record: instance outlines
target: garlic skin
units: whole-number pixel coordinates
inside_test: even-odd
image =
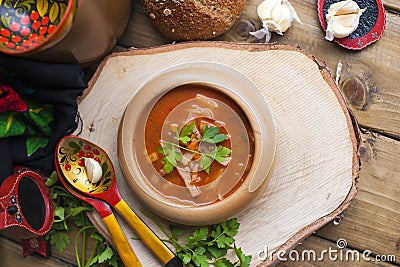
[[[263,24],[263,28],[255,32],[251,32],[249,33],[257,38],[257,39],[266,38],[266,42],[269,42],[271,36],[270,32],[275,32],[281,35],[289,28],[294,20],[301,24],[302,23],[295,10],[288,0],[265,0],[260,3],[257,9],[258,18],[259,17]]]
[[[347,0],[333,4],[329,7],[328,12],[326,15],[327,26],[325,39],[331,41],[335,38],[343,38],[348,36],[356,30],[358,26],[360,17],[365,10],[360,8],[356,2],[351,0]]]
[[[102,177],[102,169],[99,163],[95,160],[91,158],[84,158],[84,162],[87,174],[88,180],[92,183],[97,183]]]

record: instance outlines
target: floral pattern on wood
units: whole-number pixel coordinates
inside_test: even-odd
[[[0,43],[10,50],[20,51],[21,52],[30,50],[40,44],[55,31],[63,17],[68,5],[69,0],[0,0]]]
[[[103,152],[81,140],[77,140],[76,142],[72,141],[63,143],[59,148],[57,152],[57,158],[62,169],[66,177],[64,178],[74,184],[72,185],[82,191],[92,194],[101,193],[105,192],[112,186],[112,174],[113,172],[107,156]],[[92,158],[98,162],[102,168],[102,178],[96,183],[92,183],[88,180],[85,165],[84,158]],[[69,180],[70,177],[74,177],[73,179]]]

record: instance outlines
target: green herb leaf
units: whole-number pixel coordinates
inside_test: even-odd
[[[178,138],[178,140],[185,144],[185,145],[191,140],[189,136],[192,134],[195,126],[195,122],[193,122],[191,123],[183,126]]]
[[[219,146],[215,149],[217,149],[215,157],[215,161],[216,160],[219,162],[224,162],[231,153],[231,150],[227,148],[222,146]]]
[[[234,267],[234,264],[225,258],[221,258],[217,260],[214,264],[215,267]]]
[[[173,237],[176,238],[181,237],[179,236],[183,235],[186,230],[182,227],[175,225],[169,225],[169,228],[171,232]]]
[[[105,250],[99,255],[98,260],[99,263],[103,263],[107,260],[111,259],[112,255],[113,257],[113,252],[110,246],[107,246]]]
[[[45,181],[47,187],[51,187],[52,186],[58,181],[59,181],[59,179],[58,175],[56,171],[53,171],[50,176],[46,181],[46,183]]]
[[[216,258],[220,258],[226,255],[228,250],[228,248],[221,249],[217,247],[213,246],[208,246],[210,247],[207,247],[208,252],[212,255],[212,257]]]
[[[170,173],[170,171],[171,173],[174,167],[174,165],[173,165],[169,162],[168,158],[164,157],[162,160],[162,161],[164,164],[163,168],[166,174]]]
[[[227,135],[223,134],[218,134],[214,137],[210,139],[216,144],[224,141],[228,138]]]
[[[217,127],[213,127],[205,126],[203,131],[203,135],[202,140],[207,141],[205,140],[210,140],[216,136],[220,129]]]
[[[241,248],[237,248],[236,245],[234,247],[235,253],[237,256],[239,260],[239,266],[242,267],[249,267],[252,257],[251,255],[246,255],[243,253]]]
[[[212,164],[212,159],[211,157],[206,155],[202,155],[199,163],[200,168],[202,168],[208,175],[210,171],[211,162]]]
[[[188,264],[192,259],[192,253],[188,252],[186,252],[183,257],[182,259],[182,263],[184,264]]]
[[[191,139],[190,137],[186,136],[182,137],[179,137],[179,141],[180,141],[186,145]]]
[[[186,242],[188,245],[192,245],[196,246],[198,245],[200,241],[204,241],[207,240],[208,232],[209,230],[207,226],[203,226],[193,232],[193,236],[190,236],[186,237]]]
[[[64,220],[65,218],[65,209],[62,207],[55,207],[54,214],[55,220]]]
[[[70,243],[70,239],[68,235],[66,233],[55,231],[54,230],[51,234],[50,239],[50,244],[56,247],[57,251],[61,254],[66,248]]]
[[[209,265],[208,260],[207,262],[207,257],[204,255],[199,255],[195,253],[192,256],[193,263],[197,265],[195,266],[204,267],[208,267]]]

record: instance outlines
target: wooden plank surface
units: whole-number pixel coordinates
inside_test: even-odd
[[[53,267],[72,266],[68,263],[60,260],[54,257],[47,259],[37,254],[33,254],[29,256],[25,257],[22,256],[22,248],[20,244],[14,241],[8,239],[0,235],[0,262],[1,260],[0,266],[5,267],[15,267],[19,266],[30,267],[36,267],[40,266],[45,267]]]
[[[400,2],[397,0],[383,0],[384,5],[387,10],[392,11],[400,12]]]
[[[374,133],[363,134],[363,142],[360,150],[361,162],[362,167],[358,183],[359,191],[355,200],[347,210],[344,219],[338,226],[328,225],[317,232],[318,235],[327,239],[334,241],[344,237],[350,246],[363,250],[367,249],[379,254],[391,254],[397,256],[397,263],[400,263],[400,178],[399,174],[400,170],[400,142]]]

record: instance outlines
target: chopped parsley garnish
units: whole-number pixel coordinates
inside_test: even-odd
[[[216,145],[228,139],[228,135],[219,133],[221,128],[207,125],[202,129],[201,138],[192,137],[199,135],[195,131],[196,127],[195,122],[192,122],[183,126],[180,133],[176,129],[176,137],[177,143],[169,142],[162,142],[162,146],[157,149],[157,152],[164,155],[162,161],[164,170],[166,174],[170,173],[174,168],[178,166],[178,162],[182,162],[184,155],[183,156],[184,151],[192,153],[200,157],[199,163],[199,167],[207,173],[209,173],[211,164],[214,160],[222,163],[226,161],[232,152],[229,148]],[[198,144],[201,144],[201,142],[205,142],[209,144],[212,149],[209,151],[200,149]]]

